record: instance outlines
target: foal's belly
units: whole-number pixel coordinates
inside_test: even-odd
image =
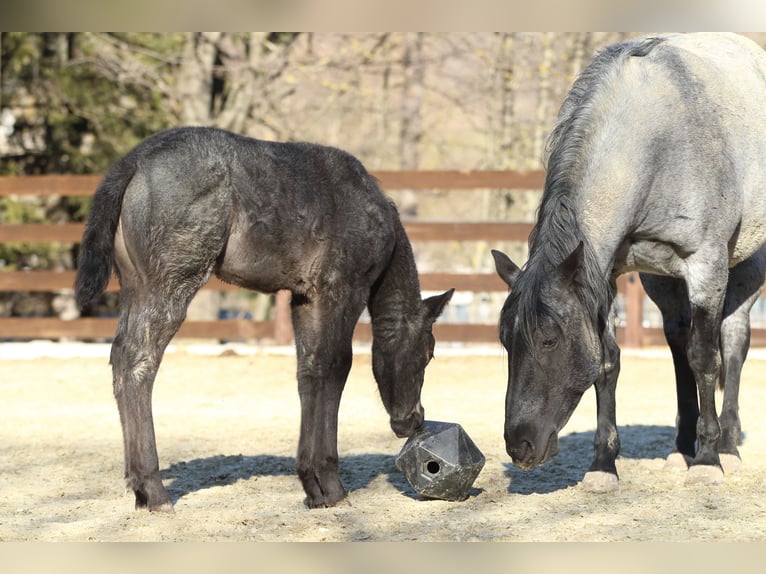
[[[321,271],[321,251],[317,245],[308,245],[286,240],[271,234],[260,234],[256,236],[234,229],[214,271],[216,275],[224,281],[251,290],[268,293],[286,289],[298,294],[308,294]]]

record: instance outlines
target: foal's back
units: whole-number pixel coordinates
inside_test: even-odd
[[[394,246],[396,211],[358,160],[337,148],[305,143],[286,143],[262,141],[211,128],[188,127],[165,131],[139,145],[133,153],[140,155],[139,169],[125,193],[120,229],[126,236],[127,249],[135,253],[129,260],[158,258],[168,264],[170,256],[195,257],[214,262],[212,271],[225,280],[241,286],[269,293],[284,288],[303,295],[321,287],[331,287],[333,281],[355,282],[368,287],[382,269]]]

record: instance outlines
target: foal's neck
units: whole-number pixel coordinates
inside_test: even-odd
[[[417,270],[411,245],[398,219],[395,224],[397,228],[396,243],[389,264],[373,288],[368,305],[372,324],[373,338],[377,335],[384,335],[389,329],[398,327],[404,322],[419,316],[421,303],[420,288]]]

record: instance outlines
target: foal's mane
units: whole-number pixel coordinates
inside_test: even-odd
[[[645,56],[664,39],[651,38],[613,45],[600,52],[577,78],[561,106],[557,124],[548,137],[543,161],[546,167],[546,177],[542,199],[537,214],[537,220],[529,237],[529,257],[502,311],[515,307],[522,340],[533,350],[533,334],[537,326],[538,317],[545,314],[560,323],[560,315],[540,297],[542,286],[552,271],[582,242],[584,247],[583,272],[578,283],[578,296],[593,324],[599,333],[607,323],[609,308],[613,295],[609,280],[600,268],[591,244],[583,232],[577,219],[576,208],[577,181],[588,159],[590,134],[599,111],[593,101],[615,76],[627,58]],[[512,326],[501,326],[501,339],[505,340],[503,330]]]

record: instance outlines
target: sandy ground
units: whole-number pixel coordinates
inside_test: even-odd
[[[745,541],[766,539],[766,416],[766,362],[754,357],[745,365],[741,405],[744,433],[742,469],[718,486],[684,487],[682,471],[664,469],[664,458],[673,445],[675,408],[670,358],[625,354],[618,392],[618,421],[624,450],[617,462],[621,480],[619,492],[601,496],[584,492],[578,485],[590,462],[595,418],[595,395],[589,391],[562,433],[559,456],[528,474],[512,467],[502,441],[505,358],[499,347],[481,355],[462,356],[440,351],[427,370],[423,399],[428,419],[459,422],[485,454],[486,464],[466,502],[420,500],[393,463],[404,441],[391,432],[371,374],[369,354],[357,354],[341,405],[339,439],[342,479],[351,492],[347,502],[332,509],[308,510],[294,469],[299,417],[294,355],[255,350],[244,356],[230,352],[216,356],[202,356],[180,348],[166,356],[155,385],[154,410],[162,475],[176,505],[173,516],[133,511],[134,496],[125,490],[122,478],[122,446],[117,409],[111,394],[111,374],[104,352],[82,358],[8,358],[19,354],[12,350],[0,353],[1,414],[0,419],[0,541],[708,541]]]

